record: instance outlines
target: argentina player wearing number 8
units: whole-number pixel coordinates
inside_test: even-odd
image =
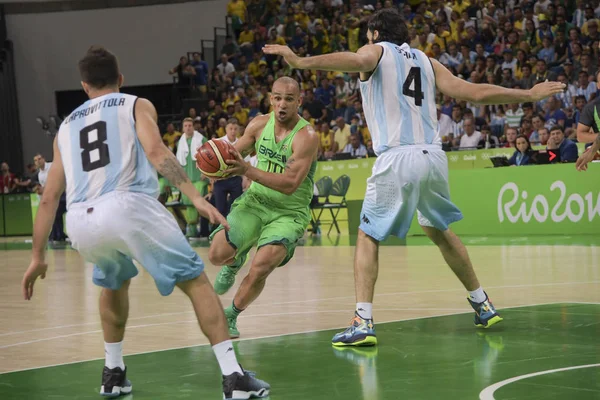
[[[468,300],[475,311],[475,326],[487,328],[502,320],[479,283],[464,245],[449,228],[450,224],[462,219],[462,213],[450,200],[447,158],[443,150],[438,129],[435,99],[436,89],[457,99],[479,104],[507,104],[536,101],[561,92],[565,85],[557,82],[540,83],[530,90],[514,90],[486,84],[472,84],[456,77],[435,59],[430,59],[421,51],[409,47],[408,28],[396,9],[382,9],[369,19],[367,35],[369,43],[355,53],[344,52],[311,57],[299,57],[286,46],[265,45],[264,53],[282,55],[292,68],[352,72],[360,72],[360,87],[366,119],[373,139],[374,149],[378,156],[369,179],[362,211],[355,253],[355,285],[357,302],[355,314],[348,329],[334,336],[332,342],[334,346],[376,345],[377,341],[372,316],[372,303],[378,271],[378,244],[392,235],[403,238],[407,235],[414,213],[418,211],[418,221],[429,238],[438,246],[446,261],[469,293]]]
[[[157,200],[159,193],[157,171],[191,200],[191,204],[212,223],[224,225],[228,229],[227,221],[196,189],[172,152],[164,144],[158,131],[156,110],[150,101],[118,92],[123,80],[115,55],[101,47],[92,47],[79,63],[82,85],[89,99],[64,120],[54,141],[54,160],[34,225],[32,261],[23,279],[22,288],[25,299],[31,300],[36,277],[44,278],[47,271],[44,249],[60,196],[67,186],[67,227],[73,246],[87,262],[94,264],[93,282],[101,287],[100,310],[106,353],[100,394],[109,398],[132,392],[132,385],[127,377],[122,348],[129,308],[128,289],[130,282],[138,273],[134,260],[140,263],[154,279],[158,291],[164,296],[170,295],[176,286],[190,298],[202,330],[209,339],[221,369],[224,399],[244,399],[267,396],[270,389],[268,384],[257,379],[253,373],[246,373],[238,363],[228,332],[224,310],[204,271],[204,263],[190,246],[172,215]]]

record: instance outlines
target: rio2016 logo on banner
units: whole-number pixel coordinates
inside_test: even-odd
[[[550,185],[547,192],[530,192],[520,188],[515,182],[509,182],[503,185],[498,195],[497,206],[498,218],[500,222],[508,221],[514,224],[520,222],[528,223],[533,220],[542,223],[549,221],[559,223],[568,220],[575,223],[583,221],[591,222],[595,217],[600,216],[600,193],[594,193],[590,190],[586,193],[579,193],[571,191],[567,183],[557,180]],[[554,194],[549,201],[547,195],[554,192],[558,193],[558,199]]]

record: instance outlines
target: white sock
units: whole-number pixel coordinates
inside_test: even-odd
[[[105,366],[109,368],[109,369],[113,369],[119,367],[123,370],[125,370],[125,367],[123,359],[123,352],[122,347],[123,343],[122,341],[117,343],[105,343]]]
[[[231,340],[228,340],[215,345],[212,347],[216,357],[221,369],[223,376],[227,376],[233,373],[237,372],[242,375],[243,373],[237,361],[235,352]]]
[[[469,296],[470,300],[476,303],[481,303],[485,301],[486,300],[486,296],[482,288],[480,286],[479,288],[473,291],[469,291]]]
[[[364,319],[372,319],[372,303],[357,303],[356,306],[356,310],[360,317]]]

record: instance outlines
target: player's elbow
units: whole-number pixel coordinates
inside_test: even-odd
[[[295,178],[294,180],[290,180],[285,183],[281,191],[283,194],[288,195],[292,195],[299,187],[301,182],[296,182]]]
[[[471,88],[470,87],[467,93],[466,100],[475,105],[484,105],[486,100],[486,94],[485,90],[479,90],[475,87]]]

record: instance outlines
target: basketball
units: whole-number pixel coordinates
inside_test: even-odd
[[[197,167],[206,177],[224,177],[229,166],[225,161],[235,158],[229,153],[229,149],[232,148],[231,144],[223,140],[209,140],[200,147],[196,155],[196,161]]]

